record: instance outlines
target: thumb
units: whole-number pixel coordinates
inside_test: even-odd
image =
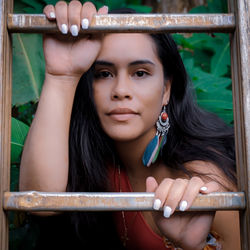
[[[151,177],[147,177],[146,182],[146,192],[155,192],[155,191],[158,186],[158,184],[154,177],[150,176]]]

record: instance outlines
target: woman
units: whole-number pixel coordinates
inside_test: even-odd
[[[68,5],[60,0],[55,6],[49,5],[45,7],[44,12],[49,20],[55,20],[62,34],[57,36],[47,35],[44,39],[44,52],[46,64],[45,80],[37,111],[26,141],[22,157],[20,180],[20,189],[61,192],[70,191],[116,191],[155,192],[154,212],[81,213],[72,215],[78,234],[83,240],[86,249],[98,249],[107,242],[107,249],[119,249],[114,245],[115,237],[110,241],[108,228],[113,228],[111,222],[114,221],[114,229],[126,249],[173,249],[178,247],[186,250],[205,249],[239,249],[238,213],[234,212],[199,213],[185,212],[199,193],[206,194],[213,192],[236,191],[233,131],[217,117],[198,108],[193,101],[193,97],[185,69],[172,38],[165,34],[115,34],[78,36],[80,28],[86,29],[94,14],[106,14],[109,10],[104,6],[97,12],[93,4],[88,2],[82,5],[79,1],[71,1]],[[174,212],[179,207],[181,212]]]

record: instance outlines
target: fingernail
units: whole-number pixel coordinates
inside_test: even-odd
[[[50,12],[49,16],[51,17],[49,18],[55,18],[56,17],[54,12]]]
[[[181,202],[179,208],[180,211],[185,211],[187,207],[187,200],[186,202],[185,200]]]
[[[205,187],[201,187],[200,190],[203,191],[207,191],[208,188],[204,186]]]
[[[169,218],[171,214],[172,210],[169,206],[165,206],[164,209],[164,214],[163,212],[164,217]]]
[[[88,29],[89,24],[89,20],[87,18],[83,18],[85,19],[82,19],[81,23],[82,29]]]
[[[63,34],[67,34],[68,32],[68,28],[66,24],[62,24],[61,27],[61,31]]]
[[[104,5],[103,8],[107,8],[106,9],[108,13],[109,7],[108,6]]]
[[[155,199],[153,206],[153,207],[155,210],[159,210],[161,206],[161,200],[159,199]]]
[[[70,27],[70,31],[72,35],[73,36],[78,36],[78,29],[77,25],[73,25]]]

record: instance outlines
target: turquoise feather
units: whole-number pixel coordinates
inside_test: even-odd
[[[146,166],[150,166],[151,163],[156,153],[159,146],[159,137],[157,134],[151,141],[148,145],[144,153],[143,157],[142,161],[143,159],[143,164]]]

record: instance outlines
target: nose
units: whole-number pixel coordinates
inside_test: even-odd
[[[122,75],[117,76],[117,78],[114,84],[111,95],[112,100],[115,100],[132,99],[132,91],[129,77],[124,74],[120,74]]]

